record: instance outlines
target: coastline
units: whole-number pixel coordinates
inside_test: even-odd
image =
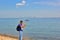
[[[0,40],[18,40],[18,37],[11,35],[4,34],[0,34]],[[23,37],[23,40],[33,40],[27,37]]]

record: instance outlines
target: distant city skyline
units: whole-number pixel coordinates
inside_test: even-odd
[[[55,17],[53,18],[58,17],[60,17],[60,0],[0,0],[0,18],[14,18],[27,17],[35,17],[46,18],[50,18],[51,16],[51,18]]]

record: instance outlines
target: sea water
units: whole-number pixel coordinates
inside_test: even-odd
[[[26,26],[26,28],[25,26],[23,33],[24,31],[24,36],[28,36],[34,39],[35,40],[60,40],[60,18],[0,18],[0,33],[3,34],[7,34],[14,35],[18,36],[18,32],[16,31],[16,27],[19,23],[20,20],[23,20],[25,22]]]

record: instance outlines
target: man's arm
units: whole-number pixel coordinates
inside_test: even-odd
[[[22,28],[26,28],[24,27],[26,26],[23,22],[22,27]]]

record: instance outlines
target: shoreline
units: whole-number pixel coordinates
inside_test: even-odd
[[[5,34],[0,34],[0,40],[18,40],[18,37],[16,36]],[[32,40],[32,39],[27,37],[23,37],[23,40]]]

